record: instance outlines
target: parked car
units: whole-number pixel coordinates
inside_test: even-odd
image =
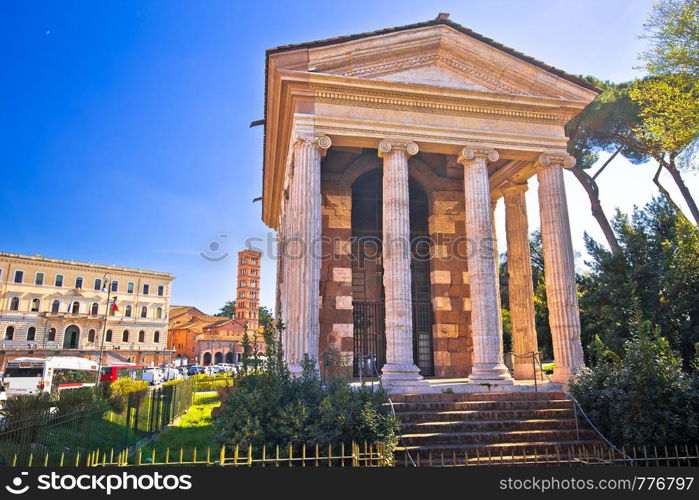
[[[187,372],[188,376],[196,375],[205,373],[205,367],[198,365],[193,365],[188,368]]]
[[[165,368],[162,370],[163,376],[163,381],[167,381],[185,378],[181,372],[174,368]]]

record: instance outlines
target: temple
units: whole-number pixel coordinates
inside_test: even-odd
[[[563,172],[576,163],[568,153],[564,125],[596,97],[598,90],[591,84],[469,30],[441,14],[437,19],[412,25],[267,50],[263,197],[262,220],[279,234],[277,308],[286,327],[283,340],[286,359],[292,372],[299,372],[305,355],[322,363],[338,359],[349,376],[380,375],[383,383],[395,391],[414,392],[430,378],[468,378],[466,383],[506,387],[537,376],[530,354],[537,352],[526,196],[528,179],[537,176],[547,295],[555,361],[554,381],[565,383],[583,367],[573,254]],[[515,363],[511,372],[504,364],[497,253],[492,212],[501,197],[505,204],[512,342]]]

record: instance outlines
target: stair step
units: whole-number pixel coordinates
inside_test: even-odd
[[[508,420],[524,418],[552,418],[556,417],[565,418],[571,418],[575,415],[573,409],[557,408],[551,408],[547,409],[516,409],[494,410],[448,410],[434,411],[416,410],[397,413],[401,421],[405,423],[414,423],[428,421],[461,421],[500,420]]]
[[[442,393],[436,394],[409,394],[393,395],[391,398],[394,403],[399,402],[444,402],[467,401],[478,401],[498,399],[515,400],[526,400],[567,399],[566,395],[561,392],[525,392],[497,393],[485,392],[483,393],[471,393],[449,394]]]
[[[418,466],[458,467],[492,465],[497,466],[528,466],[535,465],[540,466],[549,464],[553,466],[562,464],[579,465],[602,464],[609,463],[608,454],[604,452],[602,448],[598,447],[594,449],[590,448],[584,451],[566,452],[545,451],[537,453],[524,453],[520,451],[504,452],[495,456],[465,456],[463,452],[459,453],[452,452],[436,451],[431,453],[412,451],[409,455],[403,452],[396,455],[396,466],[409,466],[414,463]]]
[[[542,430],[486,431],[466,432],[444,432],[403,434],[402,439],[407,444],[455,444],[459,443],[470,444],[499,444],[513,441],[520,442],[528,442],[545,441],[552,442],[577,440],[579,435],[580,439],[590,439],[595,437],[594,432],[586,429],[579,430],[579,434],[575,429],[567,430]]]
[[[533,419],[507,419],[487,420],[483,419],[473,420],[430,420],[422,422],[403,422],[401,427],[403,433],[446,432],[481,431],[505,431],[528,430],[535,430],[576,429],[576,419],[568,418],[535,418]]]
[[[572,401],[565,399],[539,400],[491,400],[482,401],[453,401],[449,402],[439,401],[399,402],[393,404],[396,413],[424,410],[494,410],[519,409],[543,409],[572,408]]]
[[[594,439],[584,440],[546,441],[509,442],[486,444],[453,444],[407,445],[401,443],[396,449],[396,454],[403,454],[407,449],[413,457],[418,453],[426,457],[430,452],[434,455],[443,453],[452,455],[455,453],[463,457],[466,453],[469,457],[487,457],[489,452],[491,457],[509,454],[519,456],[525,455],[544,454],[569,453],[573,450],[577,453],[584,448],[589,450],[605,448],[605,443]]]

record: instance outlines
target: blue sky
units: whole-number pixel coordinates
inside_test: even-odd
[[[241,2],[216,0],[100,1],[18,1],[0,0],[0,250],[166,271],[175,274],[172,303],[195,305],[210,313],[234,295],[235,260],[229,257],[214,263],[201,258],[201,251],[215,257],[241,250],[247,237],[264,237],[269,230],[260,222],[260,205],[251,200],[261,194],[262,128],[249,128],[250,121],[263,118],[264,50],[279,45],[402,25],[434,18],[439,11],[450,12],[452,20],[573,74],[590,74],[618,82],[638,75],[636,55],[643,43],[636,38],[650,8],[651,0],[405,1],[349,1]],[[645,203],[653,194],[652,167],[620,167],[601,182],[612,193],[604,205],[628,210],[634,203]],[[568,175],[569,197],[576,249],[582,251],[581,234],[585,228],[598,235],[583,192]],[[263,259],[262,304],[273,305],[275,264],[270,258]],[[529,195],[532,228],[537,226],[535,196]],[[210,242],[219,242],[219,251],[210,251]],[[690,177],[690,188],[699,188],[696,178]]]

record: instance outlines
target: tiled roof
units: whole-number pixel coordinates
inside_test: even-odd
[[[370,37],[440,25],[445,25],[474,38],[501,51],[570,81],[582,87],[598,92],[598,88],[583,79],[565,72],[534,58],[473,31],[455,22],[440,16],[439,18],[423,22],[362,33],[336,37],[314,41],[280,46],[267,50],[267,55],[286,51],[332,45]]]

